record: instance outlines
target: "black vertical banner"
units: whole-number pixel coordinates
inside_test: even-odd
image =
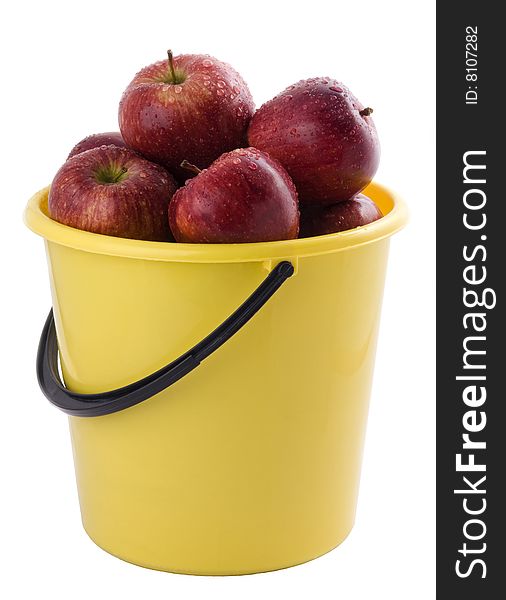
[[[499,4],[484,0],[439,3],[437,12],[437,367],[437,600],[482,600],[506,598],[506,387],[501,380],[506,377],[506,331],[502,282],[506,275],[506,187],[501,181],[506,175],[506,132],[503,108],[505,83],[504,70],[506,33],[502,27]]]

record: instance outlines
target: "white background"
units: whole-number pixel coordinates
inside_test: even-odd
[[[2,318],[1,474],[0,595],[9,600],[29,598],[76,599],[202,598],[219,600],[259,598],[427,599],[434,597],[434,444],[434,378],[435,38],[435,2],[382,0],[288,2],[162,1],[147,0],[112,2],[89,0],[85,2],[28,2],[4,3],[0,18],[1,70],[1,212]],[[181,576],[146,570],[115,559],[92,544],[81,527],[66,418],[44,399],[35,382],[34,361],[38,337],[50,303],[43,242],[25,228],[21,220],[24,203],[36,190],[47,185],[75,142],[90,133],[117,129],[117,106],[122,91],[139,68],[164,57],[169,46],[177,53],[209,53],[232,64],[248,82],[258,106],[291,83],[310,76],[332,76],[346,83],[365,105],[372,106],[383,149],[382,162],[376,179],[404,195],[412,213],[410,227],[393,238],[366,446],[356,527],[342,546],[320,559],[288,570],[252,576],[220,578]]]

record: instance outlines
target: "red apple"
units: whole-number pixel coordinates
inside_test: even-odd
[[[282,166],[268,155],[254,148],[240,149],[224,154],[207,169],[202,171],[176,192],[169,206],[169,222],[175,238],[178,242],[209,243],[233,243],[270,241],[296,238],[298,233],[299,217],[297,193],[292,181]]]
[[[267,152],[282,163],[292,178],[297,188],[301,205],[323,205],[349,199],[366,187],[373,177],[377,169],[380,155],[380,147],[370,108],[365,108],[344,85],[330,78],[316,78],[301,81],[291,86],[261,107],[252,118],[248,132],[249,144]]]
[[[75,145],[68,156],[69,158],[87,150],[105,145],[112,145],[120,147],[126,147],[124,140],[119,132],[106,132],[89,135]]]
[[[58,171],[51,185],[48,202],[49,216],[64,225],[96,233],[127,238],[162,241],[170,239],[170,233],[167,216],[168,204],[177,187],[173,178],[163,167],[145,160],[129,149],[108,145],[88,150],[72,157]]]
[[[185,159],[202,169],[207,167],[224,152],[244,145],[247,127],[254,108],[252,97],[244,80],[232,67],[208,55],[182,55],[173,57],[170,51],[168,60],[158,62],[143,69],[136,75],[123,94],[119,108],[119,123],[122,135],[127,145],[147,158],[163,165],[173,174],[185,180],[191,175],[179,166]]]
[[[359,194],[350,200],[339,202],[330,206],[301,209],[300,226],[300,232],[299,237],[309,237],[323,235],[352,229],[375,221],[383,216],[380,210],[372,200],[363,194]]]

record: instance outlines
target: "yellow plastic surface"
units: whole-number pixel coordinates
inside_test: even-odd
[[[347,536],[354,522],[362,451],[390,235],[405,225],[406,211],[402,202],[382,187],[372,184],[365,192],[379,204],[385,216],[377,222],[349,232],[299,240],[253,244],[217,245],[174,244],[120,239],[75,230],[52,221],[46,214],[47,189],[33,196],[25,212],[26,225],[46,239],[53,303],[64,377],[67,387],[79,392],[98,392],[126,385],[167,364],[205,336],[234,311],[282,258],[293,261],[297,272],[238,334],[187,376],[162,393],[132,408],[105,417],[69,417],[82,516],[85,530],[100,547],[125,560],[155,569],[194,574],[240,574],[273,570],[304,562],[331,550]]]

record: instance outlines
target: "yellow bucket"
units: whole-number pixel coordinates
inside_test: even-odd
[[[215,575],[242,574],[274,570],[305,562],[331,550],[346,538],[354,523],[361,459],[390,236],[406,223],[404,203],[383,187],[373,183],[364,191],[378,203],[385,217],[369,225],[346,232],[312,238],[255,244],[201,245],[137,241],[94,234],[66,227],[47,217],[47,188],[30,199],[24,215],[27,226],[46,240],[54,311],[44,328],[38,355],[38,378],[46,396],[69,415],[83,525],[94,542],[110,553],[138,565],[172,572]],[[58,350],[65,387],[58,377]]]

